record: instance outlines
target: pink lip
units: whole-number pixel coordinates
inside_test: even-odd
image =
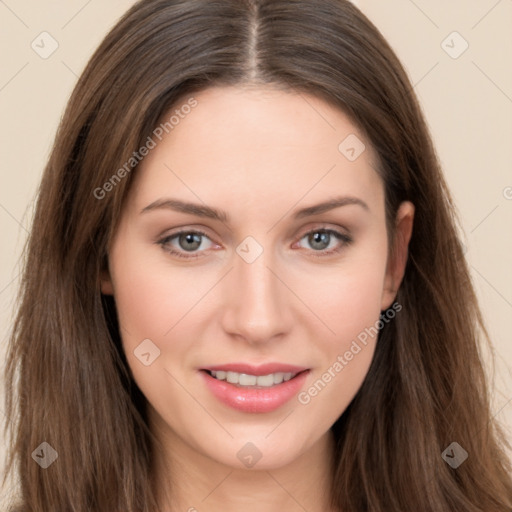
[[[268,375],[272,373],[276,373],[280,372],[285,373],[294,373],[294,374],[302,372],[309,368],[279,363],[268,363],[256,366],[245,363],[232,363],[230,364],[226,364],[210,366],[202,368],[203,370],[216,371],[230,371],[258,376]]]
[[[218,380],[210,375],[205,369],[200,372],[208,388],[217,399],[224,404],[239,411],[249,413],[264,413],[271,412],[281,407],[295,396],[303,386],[306,378],[309,373],[306,369],[290,365],[274,364],[263,365],[258,367],[242,364],[235,364],[231,365],[222,365],[209,368],[207,370],[234,371],[238,373],[248,373],[254,375],[266,375],[279,372],[288,373],[298,373],[294,378],[271,387],[243,387],[223,381]]]

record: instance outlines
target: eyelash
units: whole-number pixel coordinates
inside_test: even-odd
[[[311,234],[318,233],[324,233],[332,235],[340,241],[342,245],[335,249],[318,251],[312,250],[314,257],[318,257],[320,258],[330,256],[341,252],[343,248],[351,244],[354,240],[350,236],[329,228],[317,228],[307,232],[301,237],[299,241]],[[188,253],[190,255],[184,255],[185,253],[171,249],[170,249],[168,245],[171,240],[185,234],[193,234],[202,236],[209,238],[207,234],[199,230],[182,230],[167,236],[156,242],[168,253],[179,258],[186,259],[194,259],[201,257],[201,253]]]

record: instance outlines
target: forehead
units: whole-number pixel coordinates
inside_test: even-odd
[[[141,163],[136,171],[135,202],[141,207],[155,199],[155,195],[183,193],[190,199],[208,199],[210,205],[216,198],[233,203],[241,200],[246,205],[261,201],[270,201],[279,204],[296,201],[306,194],[313,200],[318,197],[325,199],[326,193],[364,195],[366,202],[380,201],[382,194],[382,183],[376,171],[376,160],[374,152],[365,136],[343,111],[312,95],[269,88],[212,87],[193,95],[193,103],[190,97],[183,97],[161,119],[161,126],[167,127],[162,137]],[[194,103],[193,108],[184,107]]]
[[[343,111],[310,94],[281,90],[274,87],[246,86],[248,87],[211,87],[194,95],[197,106],[190,110],[178,120],[174,115],[176,125],[172,127],[173,137],[168,137],[169,146],[179,145],[181,137],[188,137],[192,129],[195,136],[203,142],[207,139],[213,141],[209,149],[222,148],[226,145],[237,147],[252,143],[252,147],[263,147],[270,148],[277,145],[293,148],[296,152],[308,148],[333,147],[337,150],[336,139],[352,134],[357,135],[360,139],[364,138],[360,131]],[[169,119],[173,112],[184,109],[189,98],[183,97],[162,119],[162,123]]]

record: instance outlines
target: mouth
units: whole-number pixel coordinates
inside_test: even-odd
[[[288,381],[296,377],[299,373],[286,372],[288,373],[280,372],[272,373],[265,375],[255,375],[231,371],[213,370],[212,371],[206,370],[210,375],[210,376],[220,381],[224,381],[239,387],[250,388],[268,388]]]
[[[200,369],[200,372],[208,389],[221,403],[239,411],[249,413],[264,413],[271,412],[281,407],[288,402],[298,393],[303,386],[310,369],[295,366],[278,364],[268,364],[257,367],[244,364],[226,365]]]

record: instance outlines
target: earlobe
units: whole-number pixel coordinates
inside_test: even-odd
[[[100,271],[100,289],[102,294],[107,295],[113,295],[114,293],[111,279],[109,271],[107,269]]]
[[[408,248],[412,233],[415,207],[410,201],[403,201],[397,212],[395,226],[395,234],[386,271],[382,300],[381,311],[389,308],[395,298],[404,276],[406,266],[408,257]]]

